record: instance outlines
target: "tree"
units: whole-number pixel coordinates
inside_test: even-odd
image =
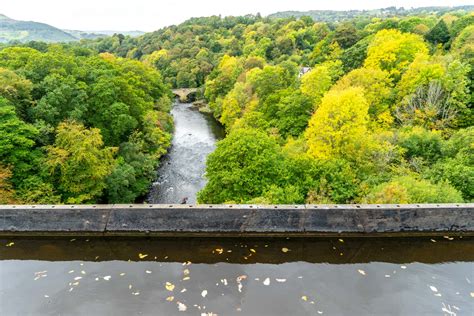
[[[371,118],[375,118],[389,109],[390,105],[392,90],[391,88],[392,82],[388,72],[379,69],[361,68],[352,71],[340,79],[332,89],[343,90],[352,87],[359,87],[364,89],[364,96],[369,104],[369,112]]]
[[[337,26],[334,34],[334,38],[342,49],[346,49],[354,45],[359,39],[359,37],[357,33],[357,30],[353,24],[354,23],[347,22],[343,22]]]
[[[305,133],[308,145],[308,154],[315,158],[325,160],[337,157],[342,157],[356,155],[363,143],[367,133],[368,113],[368,103],[364,97],[364,91],[360,88],[349,88],[341,91],[329,91],[323,98],[319,107],[310,120],[308,128]]]
[[[12,176],[10,169],[2,165],[0,165],[0,205],[3,204],[14,204],[18,202],[14,199],[15,193],[14,191],[10,180]]]
[[[463,202],[463,198],[459,192],[447,183],[442,182],[437,184],[434,184],[426,180],[416,178],[408,175],[394,178],[390,182],[382,184],[373,188],[371,192],[364,199],[363,203],[386,204],[429,203],[454,203]]]
[[[380,30],[374,37],[368,48],[368,53],[365,62],[365,67],[370,68],[378,68],[389,72],[394,80],[394,81],[398,81],[403,73],[411,62],[419,55],[428,55],[428,49],[422,38],[418,35],[398,32],[398,30]]]
[[[208,158],[206,172],[208,183],[204,189],[198,195],[198,199],[200,203],[222,203],[232,201],[239,203],[245,202],[262,195],[262,193],[272,185],[278,185],[282,176],[283,170],[283,157],[276,141],[261,131],[249,129],[237,129],[230,133],[225,139],[218,143],[216,150]]]
[[[309,72],[304,75],[301,79],[301,89],[302,93],[312,98],[315,108],[319,105],[320,101],[323,96],[330,88],[335,80],[340,76],[341,72],[341,62],[328,62],[317,66]]]
[[[425,35],[426,40],[436,45],[440,44],[444,44],[450,41],[450,33],[446,24],[444,20],[440,19],[438,23]]]
[[[13,173],[15,179],[20,179],[26,176],[31,168],[31,165],[34,158],[34,155],[32,151],[35,144],[35,138],[38,132],[32,125],[26,123],[19,119],[15,112],[15,108],[5,99],[0,96],[0,162],[4,165],[11,166]]]
[[[54,145],[47,147],[48,156],[47,154],[46,164],[49,168],[52,175],[56,178],[58,190],[61,192],[64,202],[69,203],[93,203],[97,201],[106,185],[105,179],[112,172],[115,162],[113,156],[117,148],[105,147],[104,146],[100,132],[98,128],[86,129],[83,125],[73,122],[65,122],[58,125],[56,139]]]

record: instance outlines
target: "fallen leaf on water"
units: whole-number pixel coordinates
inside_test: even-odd
[[[344,240],[342,239],[338,239],[339,242],[344,243]]]
[[[129,288],[130,289],[132,289],[132,285],[130,283]]]
[[[81,274],[85,275],[87,273],[85,271],[81,271]]]
[[[188,276],[186,276],[181,280],[185,281],[190,280],[190,277]]]
[[[174,296],[170,296],[166,298],[167,301],[172,302],[174,300]]]
[[[201,296],[205,298],[207,296],[208,292],[207,290],[203,290],[201,293]]]
[[[82,279],[82,277],[78,276],[80,277],[75,277],[74,280],[76,281]]]
[[[404,265],[403,266],[402,264],[401,269],[406,269],[408,267]]]
[[[307,296],[303,296],[300,298],[304,301],[307,301],[308,299],[308,297]]]
[[[240,275],[242,276],[238,276],[236,279],[237,282],[241,282],[243,280],[247,279],[247,275]]]
[[[472,292],[471,291],[470,296],[474,298],[474,292]]]
[[[436,240],[435,239],[431,239],[430,238],[431,242],[436,243]]]
[[[183,312],[187,310],[187,306],[184,304],[180,302],[177,302],[178,306],[178,310],[180,311],[184,311]]]
[[[111,278],[111,276],[107,276],[103,277],[104,280],[109,281]]]
[[[251,252],[256,253],[256,250],[254,249],[250,249]]]
[[[181,290],[181,293],[183,293],[187,291],[187,289],[185,288]]]
[[[455,239],[454,238],[447,236],[443,236],[444,238],[451,241]]]
[[[139,253],[138,255],[140,259],[143,259],[147,257],[148,255],[149,254],[145,254]]]
[[[44,295],[45,298],[49,298],[49,295]]]
[[[125,276],[127,274],[125,273],[120,273],[120,276]]]
[[[358,271],[360,274],[365,276],[366,274],[367,273],[363,270],[359,269]]]
[[[189,269],[185,269],[183,272],[184,275],[189,275],[190,272]]]
[[[263,282],[264,285],[269,286],[270,284],[270,278],[266,278]]]
[[[434,286],[429,286],[432,291],[434,292],[438,292],[438,289]]]
[[[165,287],[168,291],[173,291],[175,287],[176,286],[169,282],[166,282]]]
[[[16,243],[13,242],[9,242],[11,243],[6,244],[6,247],[11,247]]]
[[[131,294],[136,296],[140,294],[140,292],[136,291],[138,292],[131,292],[133,293]]]
[[[281,283],[286,282],[287,279],[278,279],[277,277],[276,281]]]
[[[74,270],[71,270],[68,272],[69,274],[74,273]]]
[[[149,270],[144,271],[148,274],[151,274],[153,272]]]
[[[286,253],[291,250],[285,247],[284,247],[280,250],[284,253]]]
[[[387,274],[385,276],[386,278],[390,278],[391,276]]]
[[[215,249],[215,253],[216,251],[219,255],[223,253],[224,250],[222,248],[219,248]]]

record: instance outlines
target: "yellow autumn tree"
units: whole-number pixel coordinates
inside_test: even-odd
[[[418,35],[409,33],[403,33],[397,30],[389,29],[391,30],[380,30],[374,37],[368,48],[367,55],[365,62],[365,67],[370,68],[376,68],[388,71],[394,80],[398,81],[401,75],[412,61],[419,55],[428,55],[428,48],[422,37]]]
[[[360,150],[360,146],[363,145],[367,132],[368,116],[369,105],[364,96],[364,90],[361,88],[347,88],[349,89],[328,92],[323,98],[319,107],[310,120],[308,128],[305,133],[308,146],[308,154],[317,159],[327,160],[336,157],[352,156],[357,154]]]

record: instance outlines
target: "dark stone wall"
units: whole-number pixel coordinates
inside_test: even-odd
[[[376,236],[381,234],[394,235],[423,235],[457,233],[474,235],[474,204],[447,204],[437,205],[421,204],[417,205],[274,205],[267,206],[249,205],[113,205],[49,206],[0,206],[0,235],[68,234],[75,235],[95,234],[102,235],[161,235],[165,236],[188,235],[214,236],[218,235],[241,236],[304,236],[359,235]]]

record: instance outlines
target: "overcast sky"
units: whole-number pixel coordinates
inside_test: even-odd
[[[168,25],[177,24],[191,17],[218,15],[240,15],[259,12],[263,15],[286,10],[307,10],[330,9],[337,10],[381,8],[391,6],[403,7],[438,6],[447,6],[472,4],[474,0],[229,0],[72,0],[0,0],[0,12],[14,19],[42,22],[64,29],[89,30],[113,30],[122,31],[133,30],[152,31]]]

